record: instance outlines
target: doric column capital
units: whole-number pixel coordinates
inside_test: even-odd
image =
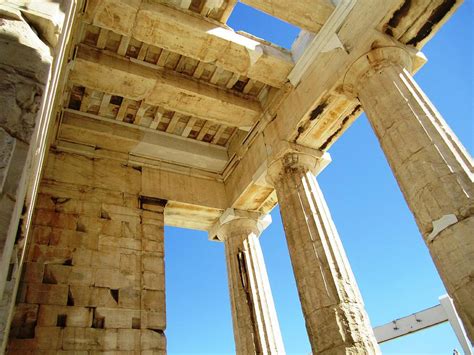
[[[315,155],[308,151],[298,151],[294,150],[288,152],[277,158],[271,161],[268,167],[266,179],[270,184],[275,185],[278,181],[286,176],[290,173],[295,171],[310,172],[316,175],[319,172],[330,163],[331,159],[329,153],[323,153]]]
[[[364,84],[365,80],[369,78],[376,73],[387,67],[397,66],[406,70],[411,73],[415,72],[427,61],[422,53],[414,49],[408,47],[392,46],[375,48],[359,57],[355,62],[351,64],[344,77],[343,88],[344,94],[350,97],[357,97],[359,88]]]
[[[271,224],[272,220],[269,214],[265,215],[257,212],[246,211],[229,208],[230,209],[225,210],[219,219],[208,232],[209,240],[216,241],[226,241],[224,240],[237,232],[255,233],[258,236]]]

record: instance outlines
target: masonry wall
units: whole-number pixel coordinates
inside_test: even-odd
[[[82,351],[91,353],[140,351],[144,354],[164,353],[166,348],[164,332],[166,326],[165,305],[163,206],[160,201],[140,200],[141,182],[141,171],[107,159],[94,159],[72,154],[51,152],[41,186],[35,213],[34,225],[17,299],[17,306],[11,329],[8,354],[36,354],[48,351]]]

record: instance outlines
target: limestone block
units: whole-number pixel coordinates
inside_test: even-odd
[[[164,291],[148,290],[144,290],[142,293],[142,309],[146,311],[151,311],[165,313],[165,295]]]
[[[97,317],[104,317],[104,327],[108,329],[113,328],[117,329],[120,328],[128,329],[132,329],[132,318],[140,319],[140,311],[138,310],[125,309],[113,308],[107,308],[97,307],[95,313]]]
[[[164,333],[146,329],[141,329],[141,350],[150,350],[161,351],[165,352],[166,348],[166,339]]]
[[[140,238],[142,234],[141,228],[141,224],[139,223],[132,223],[125,221],[123,222],[122,223],[121,236],[127,238]]]
[[[141,296],[141,292],[139,289],[133,288],[121,288],[123,289],[119,289],[118,293],[119,295],[119,299],[118,303],[120,308],[136,309],[140,309],[141,304],[140,303]]]
[[[139,329],[118,329],[118,350],[127,351],[140,350],[140,346],[141,332]]]
[[[142,311],[141,314],[142,325],[142,329],[163,330],[163,332],[166,328],[166,312],[146,311]]]
[[[152,254],[146,254],[142,255],[142,259],[141,257],[143,271],[149,271],[158,274],[162,274],[164,278],[164,259],[162,255],[160,254],[154,253]]]
[[[164,246],[163,239],[159,240],[161,241],[156,241],[145,239],[144,239],[142,243],[142,250],[146,252],[164,253]]]
[[[34,222],[35,225],[40,225],[44,226],[55,227],[64,229],[75,230],[77,229],[78,215],[68,214],[62,213],[39,209],[36,212]]]
[[[72,258],[72,253],[71,249],[67,248],[60,248],[52,247],[44,245],[33,245],[29,251],[28,259],[32,262],[46,263],[53,264],[63,264],[69,262]]]
[[[114,298],[112,294],[113,290],[109,288],[100,287],[82,286],[70,286],[70,298],[72,299],[75,306],[100,307],[105,307],[110,308],[117,307],[117,302]]]
[[[123,273],[116,269],[111,269],[99,268],[95,270],[94,277],[94,285],[98,287],[107,287],[113,289],[117,289],[131,287],[139,287],[141,281],[134,276],[136,275],[127,275]]]
[[[159,241],[163,239],[164,231],[164,227],[159,224],[144,224],[142,225],[142,229],[143,237],[150,240],[155,241]]]
[[[42,263],[25,262],[23,268],[24,268],[24,272],[23,276],[22,281],[28,283],[41,283],[43,279],[43,277],[45,265]]]
[[[76,266],[80,266],[89,267],[92,265],[93,251],[93,250],[82,248],[78,248],[80,249],[75,249],[72,253],[72,265]],[[87,239],[90,241],[94,240],[94,239],[98,241],[98,237],[94,238]]]
[[[92,267],[111,268],[120,269],[120,253],[117,251],[92,251],[92,259],[91,263]]]
[[[78,328],[66,327],[63,331],[62,349],[71,351],[72,350],[115,350],[117,347],[117,329],[105,329],[83,328]]]
[[[35,329],[35,339],[11,339],[9,343],[9,353],[11,349],[12,350],[31,351],[35,351],[32,353],[36,354],[38,350],[56,350],[61,348],[62,338],[62,333],[60,328],[56,327],[43,327],[37,326]]]
[[[120,257],[120,271],[125,274],[131,274],[136,273],[136,272],[141,270],[140,259],[137,255],[131,254],[121,254]]]
[[[143,280],[142,285],[143,289],[148,290],[164,291],[165,283],[163,274],[158,274],[151,272],[145,272],[147,271],[143,272]]]
[[[28,284],[26,295],[26,301],[29,303],[45,304],[60,305],[67,305],[68,287],[65,285],[39,284]]]
[[[116,236],[120,235],[122,228],[122,223],[119,221],[113,221],[108,219],[100,218],[95,218],[84,216],[79,216],[78,221],[78,231],[85,232],[94,235],[98,235],[100,234],[112,236]]]
[[[26,322],[32,322],[36,321],[38,313],[39,307],[40,306],[36,304],[32,304],[20,303],[16,305],[16,309],[17,311],[14,315],[13,319],[12,320],[12,326],[20,326],[24,324]]]
[[[49,326],[72,327],[91,327],[92,323],[92,311],[90,308],[70,306],[41,305],[40,305],[38,316],[38,326]]]
[[[72,266],[52,264],[48,264],[45,266],[43,282],[58,284],[77,285],[83,285],[85,286],[92,285],[94,280],[93,273],[94,275],[94,271],[91,267],[76,266]]]

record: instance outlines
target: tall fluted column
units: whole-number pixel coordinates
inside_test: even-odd
[[[327,206],[313,173],[318,163],[318,158],[297,152],[287,154],[270,165],[268,171],[269,179],[275,187],[294,272],[310,342],[314,354],[379,354],[379,350],[355,280]]]
[[[438,271],[449,293],[453,300],[471,341],[474,339],[474,201],[474,172],[472,160],[436,109],[413,79],[410,73],[412,69],[412,59],[406,50],[395,47],[387,47],[373,50],[358,60],[349,71],[345,81],[346,85],[359,99],[379,140],[381,146],[428,247]]]
[[[257,214],[241,211],[228,210],[217,226],[216,231],[219,240],[224,241],[228,275],[235,343],[237,354],[270,354],[285,353],[265,265],[258,237],[263,230],[272,220],[269,215],[262,219]]]

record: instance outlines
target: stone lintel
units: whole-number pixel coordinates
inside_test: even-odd
[[[251,220],[255,222],[255,227],[259,235],[272,223],[272,219],[270,214],[262,214],[257,212],[251,211],[246,211],[229,208],[223,212],[221,216],[218,220],[210,229],[208,233],[208,239],[211,241],[224,241],[223,237],[220,231],[223,226],[237,220],[246,221]]]

